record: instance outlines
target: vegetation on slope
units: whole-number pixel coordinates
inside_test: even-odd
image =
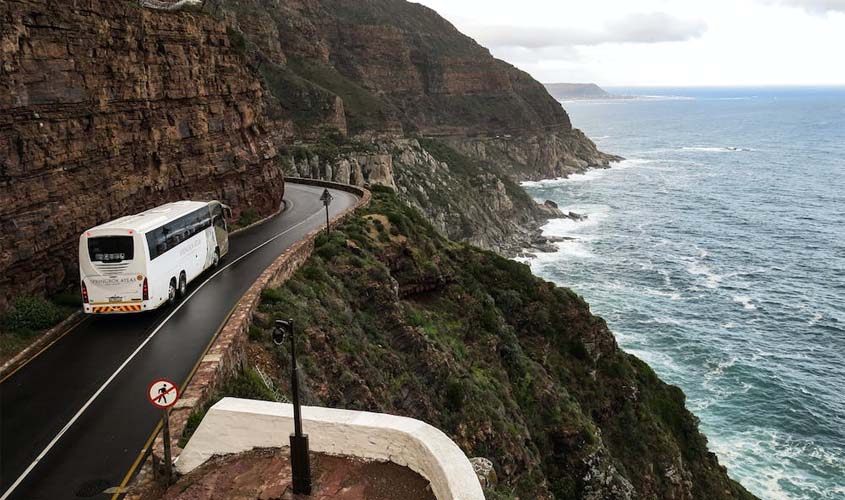
[[[37,340],[48,330],[59,323],[81,307],[81,299],[78,292],[74,290],[60,293],[48,299],[38,297],[24,296],[14,301],[12,307],[0,314],[0,363],[4,363]]]
[[[683,392],[662,382],[646,364],[618,349],[603,320],[591,314],[588,305],[575,293],[534,277],[527,266],[440,236],[415,210],[405,207],[390,190],[377,189],[371,207],[319,239],[314,254],[300,271],[282,287],[266,290],[251,333],[253,361],[269,369],[286,393],[289,353],[268,343],[272,319],[292,318],[297,325],[305,404],[395,413],[421,419],[446,431],[469,456],[484,456],[494,461],[500,482],[489,498],[754,498],[728,477],[707,448],[694,416],[685,409]]]

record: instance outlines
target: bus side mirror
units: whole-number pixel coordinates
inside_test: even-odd
[[[274,344],[278,346],[282,345],[287,335],[292,333],[293,326],[292,321],[276,320],[274,329],[271,333],[271,339]]]
[[[223,205],[223,211],[225,219],[230,220],[232,219],[232,210],[229,206]]]

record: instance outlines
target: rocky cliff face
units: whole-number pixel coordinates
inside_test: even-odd
[[[430,8],[400,0],[364,0],[353,2],[342,0],[243,0],[235,6],[220,6],[268,60],[343,99],[349,134],[363,136],[405,136],[442,137],[467,154],[496,161],[516,178],[537,178],[553,175],[563,175],[589,167],[606,166],[617,158],[599,152],[591,141],[571,125],[568,115],[538,81],[506,62],[493,58],[488,51],[460,32]]]
[[[531,76],[496,58],[431,10],[402,0],[272,0],[208,1],[205,12],[163,12],[140,7],[133,1],[80,0],[56,5],[45,0],[9,0],[2,5],[0,89],[0,179],[5,195],[0,202],[4,239],[0,244],[0,309],[11,294],[48,292],[75,274],[74,245],[79,232],[102,221],[176,198],[221,198],[238,210],[248,207],[265,214],[280,201],[282,179],[274,159],[278,147],[312,149],[307,163],[288,162],[289,171],[301,175],[396,186],[407,202],[421,209],[445,234],[510,254],[541,243],[537,229],[545,217],[556,215],[528,201],[511,180],[558,176],[612,161],[575,128],[560,105]],[[467,171],[448,151],[436,158],[411,138],[434,138],[480,163]],[[323,147],[327,137],[360,148],[330,158]]]
[[[535,204],[512,181],[563,176],[597,166],[607,166],[615,157],[599,152],[591,141],[571,125],[568,115],[540,84],[525,73],[498,59],[428,8],[400,0],[371,0],[352,2],[337,0],[244,0],[237,3],[220,3],[215,10],[246,38],[248,58],[260,64],[274,100],[278,102],[279,116],[291,120],[304,149],[314,150],[287,164],[294,175],[396,186],[406,202],[418,208],[448,236],[511,255],[527,247],[545,246],[538,229],[545,219],[559,214]],[[338,138],[358,145],[360,151],[334,157],[334,148],[324,148],[326,133],[333,130]],[[367,164],[378,157],[384,173],[371,178]],[[443,143],[462,154],[443,150]],[[441,152],[433,157],[431,147]]]
[[[104,221],[176,199],[221,199],[238,211],[250,207],[260,213],[270,213],[279,205],[283,191],[283,176],[274,159],[276,152],[268,130],[261,79],[233,48],[224,24],[205,16],[181,12],[160,12],[139,8],[134,2],[105,0],[48,1],[44,0],[7,0],[0,4],[0,187],[0,307],[13,295],[46,293],[76,274],[76,245],[81,231]]]
[[[537,228],[548,218],[564,216],[555,207],[539,205],[493,163],[482,163],[459,153],[438,140],[420,139],[393,139],[354,146],[347,152],[305,147],[288,149],[280,155],[287,175],[330,180],[358,185],[379,185],[395,189],[406,203],[416,208],[443,234],[454,240],[464,241],[507,255],[512,255],[533,249],[546,250],[550,245]]]

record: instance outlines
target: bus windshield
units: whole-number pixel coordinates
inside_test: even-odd
[[[94,237],[88,239],[88,245],[89,257],[92,262],[119,262],[125,260],[132,260],[134,257],[134,249],[133,238],[130,236],[105,236],[103,237]]]

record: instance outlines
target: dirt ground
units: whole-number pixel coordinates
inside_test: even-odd
[[[277,499],[290,500],[435,500],[428,481],[408,468],[391,463],[365,461],[353,458],[311,454],[313,489],[312,496],[293,495],[291,491],[291,475],[288,449],[261,449],[240,454],[214,458],[191,473],[179,479],[161,498],[168,500],[273,500]]]

